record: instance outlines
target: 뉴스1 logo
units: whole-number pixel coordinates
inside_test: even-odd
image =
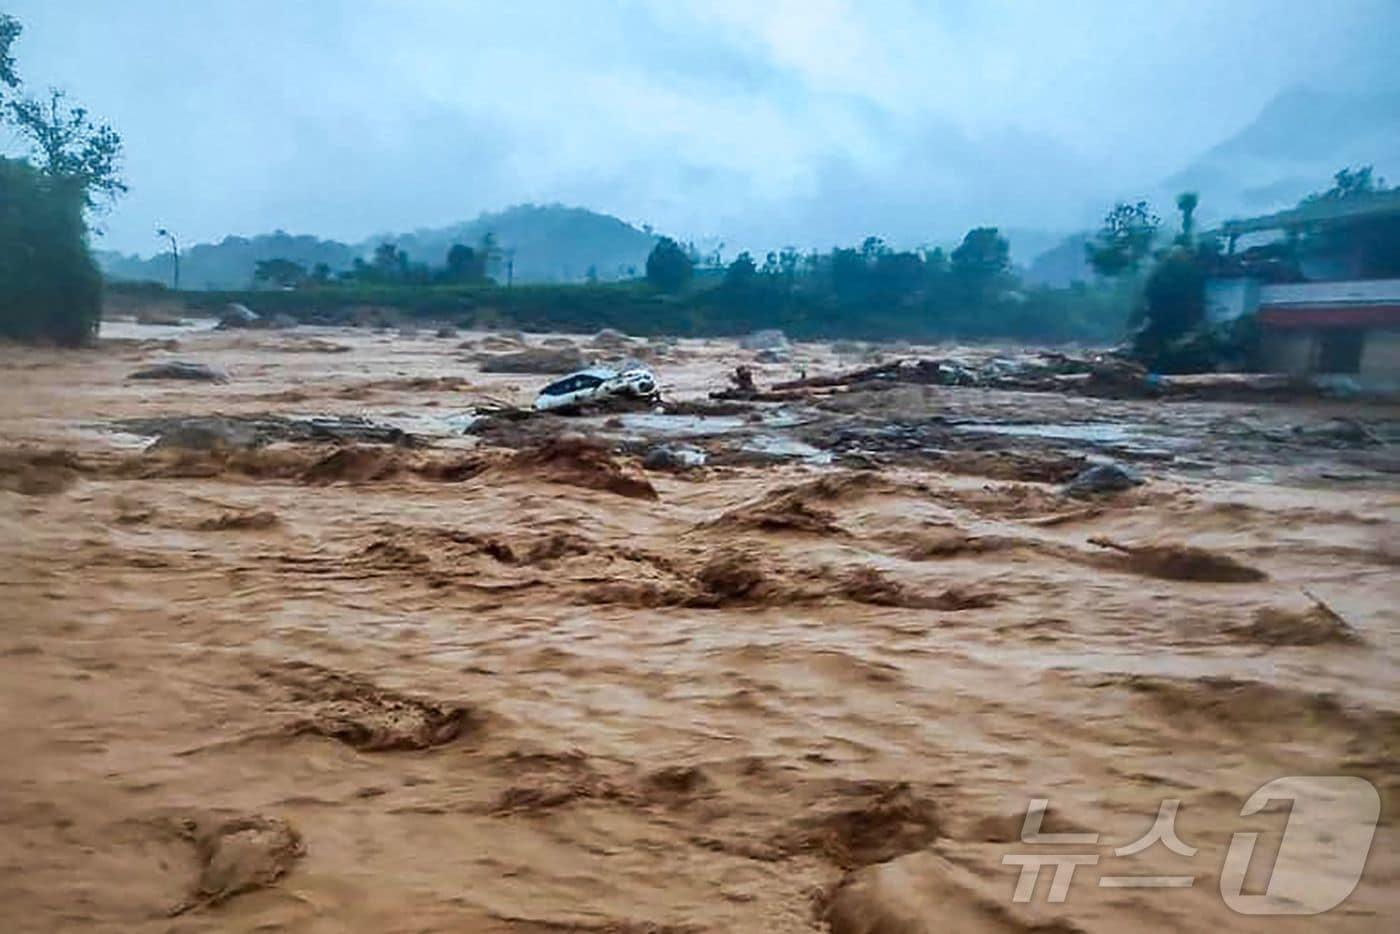
[[[1364,869],[1380,813],[1380,797],[1374,786],[1364,779],[1344,776],[1288,776],[1265,783],[1244,802],[1240,817],[1256,815],[1274,801],[1292,804],[1278,852],[1262,894],[1245,894],[1244,887],[1260,834],[1242,831],[1233,834],[1219,875],[1221,896],[1228,908],[1245,915],[1303,916],[1320,914],[1338,906],[1355,890]],[[1021,867],[1012,898],[1017,904],[1031,901],[1042,869],[1053,867],[1046,899],[1050,903],[1064,902],[1078,866],[1098,865],[1101,855],[1089,853],[1020,853],[1003,856],[1003,864]],[[1112,850],[1115,857],[1130,857],[1158,844],[1183,857],[1194,857],[1199,850],[1179,837],[1174,826],[1181,800],[1163,799],[1153,826],[1141,839]],[[1030,800],[1021,833],[1021,843],[1035,845],[1080,846],[1098,844],[1099,833],[1045,833],[1040,830],[1050,801],[1045,797]],[[1181,888],[1194,886],[1194,875],[1102,875],[1098,881],[1099,888]]]

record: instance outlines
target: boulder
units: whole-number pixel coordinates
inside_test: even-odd
[[[649,470],[681,472],[704,466],[707,459],[706,453],[699,449],[687,446],[673,445],[659,445],[649,450],[643,460],[643,466]]]
[[[1352,418],[1337,417],[1318,424],[1304,424],[1293,426],[1292,436],[1300,443],[1327,446],[1374,446],[1382,444],[1381,440],[1370,427]]]
[[[206,418],[193,418],[172,425],[166,430],[159,433],[148,449],[153,451],[172,449],[195,450],[221,450],[258,447],[261,441],[254,427],[231,420],[227,420],[214,416]]]
[[[129,379],[162,380],[177,380],[207,382],[226,382],[228,378],[226,373],[204,364],[187,361],[166,361],[140,368],[129,375]]]
[[[525,345],[523,336],[517,332],[506,332],[497,334],[490,334],[484,337],[478,342],[481,349],[489,351],[504,351],[517,350]]]
[[[1078,497],[1086,497],[1108,493],[1120,492],[1140,485],[1145,482],[1140,473],[1132,468],[1115,463],[1093,465],[1080,472],[1063,489],[1067,495]]]
[[[217,326],[220,329],[234,329],[258,327],[262,317],[244,305],[237,303],[231,303],[226,305],[222,313]]]

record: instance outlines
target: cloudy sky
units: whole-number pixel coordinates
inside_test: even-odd
[[[578,203],[683,236],[747,245],[828,245],[874,232],[904,244],[945,241],[976,222],[1063,231],[1087,222],[1090,208],[1155,183],[1249,122],[1279,90],[1301,84],[1337,89],[1396,82],[1400,5],[1393,0],[1063,0],[455,0],[0,0],[26,29],[14,52],[30,88],[59,84],[124,134],[129,195],[104,219],[103,247],[150,253],[156,225],[168,225],[189,242],[281,228],[353,241],[377,232],[446,224],[522,201]]]

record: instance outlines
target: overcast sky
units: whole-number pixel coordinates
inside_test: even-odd
[[[58,83],[123,133],[130,193],[105,220],[101,247],[154,253],[154,227],[167,224],[189,242],[277,229],[355,241],[376,232],[446,224],[523,201],[577,203],[685,237],[717,237],[735,245],[823,245],[876,232],[904,244],[945,241],[975,222],[1064,230],[1086,222],[1085,209],[1156,182],[1247,123],[1280,90],[1297,84],[1342,88],[1396,81],[1397,0],[1064,0],[481,0],[0,0],[26,29],[14,52],[30,88]]]

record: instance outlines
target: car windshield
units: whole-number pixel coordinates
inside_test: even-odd
[[[561,395],[598,386],[604,381],[599,377],[589,374],[576,374],[558,381],[547,386],[541,391],[541,395]]]

